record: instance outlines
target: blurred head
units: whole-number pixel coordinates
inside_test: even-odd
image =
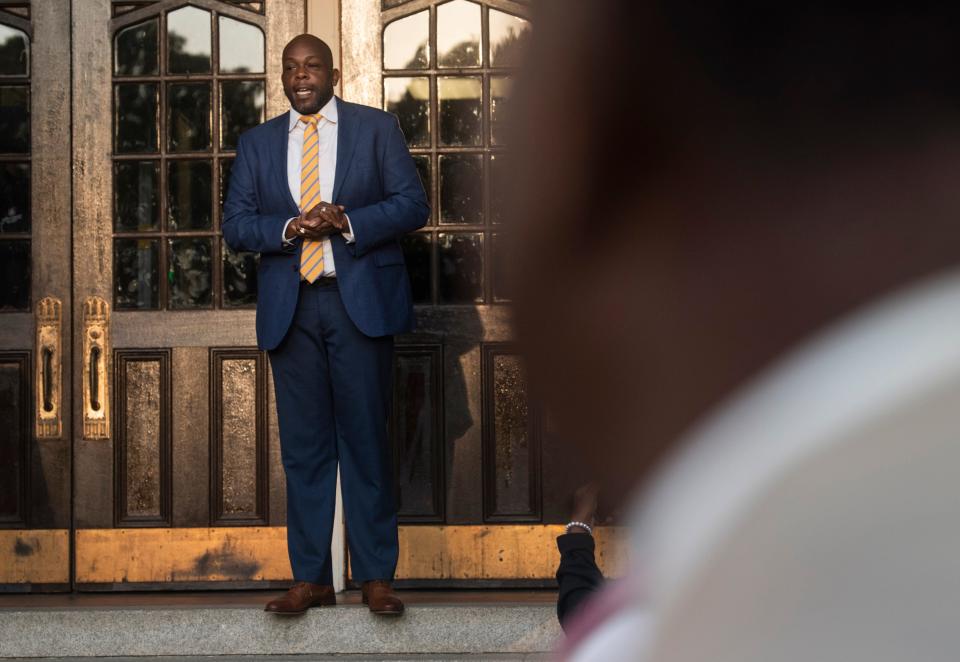
[[[518,102],[518,169],[512,273],[517,291],[517,328],[528,358],[533,389],[567,442],[615,494],[638,484],[694,422],[739,385],[814,330],[863,303],[908,282],[956,264],[960,242],[960,199],[953,181],[960,172],[960,39],[960,8],[927,1],[894,7],[881,2],[734,3],[550,0],[535,17],[533,43]],[[569,81],[586,82],[572,96]]]

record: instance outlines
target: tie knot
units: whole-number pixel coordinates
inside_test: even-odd
[[[319,119],[323,116],[319,115],[303,115],[300,117],[300,121],[308,125],[317,126]]]

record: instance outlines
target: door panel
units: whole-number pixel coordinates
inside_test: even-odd
[[[107,438],[77,438],[74,501],[76,524],[76,583],[82,589],[246,587],[289,579],[289,567],[281,533],[286,519],[284,490],[267,357],[255,348],[254,321],[256,257],[231,253],[220,239],[220,217],[238,132],[286,110],[287,104],[273,67],[284,44],[304,27],[303,3],[159,0],[155,2],[88,0],[73,3],[73,33],[85,36],[74,45],[75,170],[74,175],[74,298],[98,297],[108,303],[111,350],[106,360],[112,411]],[[87,357],[74,362],[74,375],[84,371]]]
[[[72,425],[69,415],[72,391],[68,376],[71,363],[70,329],[73,321],[70,291],[70,97],[62,91],[70,73],[63,46],[70,43],[69,0],[5,3],[0,8],[0,40],[6,46],[0,72],[0,268],[0,440],[0,591],[57,590],[69,588],[70,448]]]

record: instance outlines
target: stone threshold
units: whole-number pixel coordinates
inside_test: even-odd
[[[262,591],[239,594],[119,594],[52,596],[2,596],[0,603],[0,658],[27,658],[140,657],[251,656],[279,661],[281,656],[379,656],[368,659],[401,659],[405,655],[428,655],[420,659],[453,659],[463,655],[476,656],[504,655],[537,660],[552,649],[560,635],[553,592],[496,591],[428,592],[407,591],[402,593],[408,609],[400,619],[372,616],[353,591],[338,597],[338,607],[313,609],[302,617],[281,617],[262,612],[262,604],[273,595]]]

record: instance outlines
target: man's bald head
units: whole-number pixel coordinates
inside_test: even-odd
[[[301,114],[315,114],[329,102],[340,79],[340,72],[333,67],[333,58],[331,50],[324,41],[311,34],[301,34],[294,38],[285,46],[282,56],[282,80],[284,91],[294,109]]]
[[[287,54],[294,48],[304,48],[314,50],[328,68],[333,69],[334,65],[332,52],[329,46],[321,39],[311,34],[304,33],[297,36],[290,40],[283,50],[283,58],[286,59]]]

